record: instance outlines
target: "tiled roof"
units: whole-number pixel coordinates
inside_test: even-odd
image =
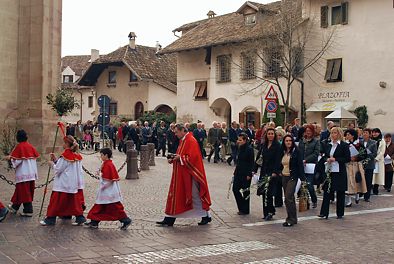
[[[93,87],[87,86],[83,86],[77,85],[79,84],[75,82],[73,83],[61,83],[61,88],[64,89],[90,89]]]
[[[262,11],[262,19],[254,25],[245,25],[243,14],[235,12],[208,19],[198,21],[186,24],[176,29],[179,30],[190,29],[174,42],[163,49],[160,53],[164,54],[169,53],[218,45],[230,43],[235,43],[257,38],[262,36],[263,32],[268,33],[264,26],[271,22],[274,17],[275,11],[279,10],[281,2],[280,1],[267,4],[261,4],[253,2],[249,2]],[[274,11],[272,12],[263,12],[265,11]]]
[[[176,54],[168,54],[160,55],[156,53],[156,48],[138,45],[136,45],[136,49],[131,49],[128,44],[106,55],[102,56],[94,62],[88,71],[98,65],[116,63],[123,63],[132,70],[139,77],[143,79],[151,79],[160,84],[161,85],[166,85],[165,88],[172,90],[176,89],[177,67],[177,58]]]
[[[63,72],[66,67],[68,66],[74,71],[77,76],[82,76],[84,72],[88,67],[90,63],[89,61],[90,61],[91,56],[89,55],[78,55],[76,56],[66,56],[61,59],[61,71]]]

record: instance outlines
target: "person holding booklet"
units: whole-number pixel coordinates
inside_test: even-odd
[[[315,167],[318,161],[320,150],[320,143],[315,137],[315,129],[313,125],[310,124],[305,127],[304,138],[299,143],[299,149],[303,159],[304,166],[304,170],[309,192],[311,197],[312,203],[312,208],[317,208],[317,198],[316,193],[314,187],[314,179]]]
[[[345,192],[347,189],[347,176],[346,165],[350,160],[350,152],[348,144],[343,141],[343,132],[341,128],[337,127],[333,127],[330,132],[331,142],[327,144],[327,149],[326,147],[324,158],[327,164],[326,165],[328,168],[327,174],[327,178],[323,185],[324,194],[321,208],[320,213],[317,217],[325,218],[327,219],[329,214],[330,198],[330,194],[332,195],[335,191],[337,196],[336,209],[337,219],[342,219],[344,215],[345,203]]]

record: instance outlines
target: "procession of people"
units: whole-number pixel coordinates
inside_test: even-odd
[[[196,124],[166,123],[162,120],[158,123],[121,123],[119,127],[111,126],[105,131],[113,142],[112,148],[123,152],[126,140],[133,140],[137,152],[143,144],[154,143],[157,157],[160,153],[173,169],[165,209],[165,218],[155,223],[160,226],[173,226],[177,218],[202,218],[198,225],[208,225],[212,220],[210,209],[212,205],[208,182],[204,166],[204,159],[217,163],[222,162],[234,167],[232,182],[232,189],[238,210],[237,214],[241,216],[250,214],[250,198],[252,194],[252,184],[257,186],[256,194],[262,198],[262,218],[266,221],[272,220],[279,208],[285,205],[287,216],[283,226],[290,227],[298,223],[296,203],[300,184],[306,186],[312,209],[318,207],[317,193],[323,192],[323,199],[318,217],[328,219],[330,203],[336,202],[336,217],[343,220],[346,208],[359,203],[361,198],[366,202],[371,202],[371,195],[378,195],[380,185],[389,193],[392,186],[394,149],[391,134],[384,134],[377,128],[355,128],[351,125],[343,129],[331,122],[327,122],[327,129],[322,132],[320,124],[305,124],[301,126],[298,117],[292,125],[287,125],[285,129],[270,122],[257,129],[250,122],[245,129],[244,124],[233,121],[228,130],[226,122],[213,122],[207,133],[202,121]],[[40,223],[44,226],[56,225],[56,218],[70,219],[74,216],[73,226],[83,225],[96,229],[101,221],[120,221],[122,229],[127,229],[132,223],[123,205],[118,173],[111,159],[113,155],[111,148],[100,147],[100,155],[102,164],[97,176],[101,178],[95,203],[87,215],[87,220],[83,213],[86,208],[83,189],[85,185],[82,168],[83,158],[79,151],[88,145],[75,131],[96,130],[89,123],[84,126],[79,122],[74,126],[68,126],[63,138],[63,153],[58,157],[53,153],[49,154],[50,164],[55,176],[46,216]],[[18,144],[7,159],[15,170],[16,187],[10,203],[7,207],[0,203],[0,222],[4,220],[9,213],[15,214],[23,204],[22,216],[30,218],[33,214],[33,201],[35,186],[38,175],[36,160],[40,155],[29,142],[25,130],[19,130],[16,135]],[[102,139],[105,133],[97,136]]]

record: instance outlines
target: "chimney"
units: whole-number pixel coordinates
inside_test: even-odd
[[[91,49],[91,57],[90,61],[93,62],[99,58],[99,50],[95,49]]]
[[[216,13],[214,11],[210,10],[207,14],[208,18],[212,18],[215,17]]]
[[[156,53],[158,53],[162,48],[162,47],[159,42],[160,41],[156,41]]]
[[[136,49],[136,47],[135,40],[136,36],[134,32],[130,32],[128,36],[129,38],[129,47],[134,50]]]

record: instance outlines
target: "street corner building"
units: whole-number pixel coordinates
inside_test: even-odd
[[[227,14],[216,16],[215,12],[211,11],[207,14],[208,18],[183,25],[173,30],[174,34],[181,35],[178,39],[159,52],[163,54],[177,54],[177,78],[177,95],[178,99],[177,112],[177,120],[183,122],[196,122],[200,120],[210,125],[214,121],[225,122],[229,123],[234,120],[245,123],[252,123],[256,127],[260,126],[264,110],[263,100],[271,85],[267,80],[277,74],[281,69],[274,57],[274,53],[267,54],[265,64],[261,59],[261,54],[265,53],[264,47],[257,41],[269,35],[267,28],[272,25],[272,21],[276,19],[282,3],[279,1],[268,4],[263,4],[247,1],[239,9]],[[299,101],[291,98],[298,98],[299,89],[293,89],[289,103],[290,112],[296,116],[297,112],[292,110],[300,108]],[[279,104],[284,108],[280,98]],[[281,77],[278,82],[283,82]],[[284,96],[288,95],[285,90]]]
[[[136,45],[136,36],[134,32],[130,32],[129,36],[129,44],[122,47],[106,55],[96,56],[95,60],[91,62],[89,66],[78,81],[78,86],[91,87],[93,92],[90,100],[94,100],[102,95],[106,95],[110,97],[109,113],[112,118],[117,118],[121,117],[131,120],[137,120],[147,111],[159,112],[168,114],[175,113],[177,102],[177,86],[176,73],[177,69],[176,58],[176,54],[159,54],[161,47],[157,42],[156,47],[149,47],[140,45]],[[93,114],[97,117],[100,111],[96,102],[94,102],[95,109]]]
[[[340,108],[353,112],[357,107],[366,106],[369,118],[368,127],[380,127],[384,132],[393,132],[391,121],[387,122],[394,114],[394,110],[392,106],[394,77],[392,73],[394,54],[392,50],[394,43],[393,33],[394,19],[394,11],[393,0],[363,0],[333,1],[321,0],[317,1],[303,0],[303,17],[314,22],[313,27],[314,37],[308,45],[315,45],[322,42],[322,36],[332,33],[333,41],[328,50],[320,60],[313,68],[307,70],[305,76],[305,100],[307,107],[307,122],[314,122],[325,123],[327,115]]]

